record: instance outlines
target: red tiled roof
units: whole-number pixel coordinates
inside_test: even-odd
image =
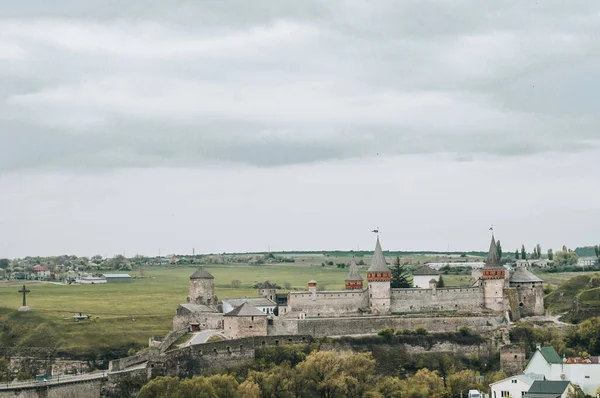
[[[34,271],[49,271],[49,269],[45,267],[41,266],[34,268]]]
[[[593,357],[584,357],[586,358],[578,357],[574,357],[566,358],[564,363],[569,364],[598,364],[599,362],[600,357],[596,356],[591,356]]]

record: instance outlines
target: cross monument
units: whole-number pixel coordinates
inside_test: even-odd
[[[28,311],[31,309],[27,306],[26,299],[26,294],[30,292],[31,291],[27,289],[25,285],[24,284],[22,289],[18,291],[18,293],[22,293],[23,297],[23,300],[22,305],[19,309],[19,311]]]

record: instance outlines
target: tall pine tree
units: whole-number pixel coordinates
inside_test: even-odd
[[[501,261],[503,253],[500,240],[499,239],[496,243],[497,253],[498,253],[498,257]]]
[[[443,278],[440,274],[440,276],[439,280],[437,284],[437,288],[441,288],[445,287],[445,283]]]
[[[410,288],[411,284],[409,280],[409,274],[400,262],[400,258],[401,257],[397,256],[391,269],[391,288]]]
[[[521,252],[521,258],[522,260],[526,260],[527,258],[526,250],[524,246],[525,245],[522,245]]]
[[[515,260],[518,260],[519,258],[519,251],[517,248],[515,251]]]

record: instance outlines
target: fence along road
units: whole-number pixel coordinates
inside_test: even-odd
[[[36,380],[5,383],[0,383],[0,390],[9,390],[45,386],[49,386],[72,383],[75,382],[105,379],[109,376],[107,371],[102,372],[81,374],[82,375],[57,376],[57,378],[45,381],[34,381]]]

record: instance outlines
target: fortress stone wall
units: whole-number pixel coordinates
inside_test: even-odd
[[[502,316],[486,315],[480,316],[457,316],[453,317],[445,316],[372,316],[345,318],[298,319],[298,333],[302,335],[310,335],[314,337],[339,336],[365,334],[374,334],[383,329],[390,328],[397,330],[414,330],[418,327],[424,327],[431,332],[445,332],[456,331],[465,326],[479,332],[489,332],[506,323]]]
[[[291,311],[304,312],[308,317],[331,316],[339,316],[351,314],[359,314],[359,308],[368,308],[369,304],[367,290],[345,290],[343,291],[291,292],[288,295],[288,307]]]
[[[542,281],[525,269],[517,269],[511,276],[501,262],[493,235],[488,256],[480,277],[469,286],[438,288],[435,278],[429,280],[428,288],[392,288],[392,272],[388,266],[378,238],[370,267],[367,271],[367,283],[366,287],[355,263],[351,264],[349,273],[345,280],[346,290],[318,291],[318,281],[310,280],[306,291],[292,291],[285,295],[278,295],[275,287],[266,281],[259,287],[259,295],[275,300],[279,303],[276,314],[268,316],[266,334],[307,334],[318,336],[375,333],[380,329],[398,322],[395,318],[387,321],[378,321],[358,327],[366,317],[386,316],[404,314],[430,314],[434,313],[452,315],[465,313],[485,315],[491,313],[498,316],[510,315],[513,320],[523,316],[544,314]],[[214,277],[201,267],[190,278],[190,293],[189,302],[198,304],[179,305],[174,321],[174,329],[196,328],[205,329],[223,329],[223,317],[222,308],[215,304]],[[250,327],[249,320],[238,319],[236,324],[241,326],[231,332],[230,336],[241,337],[257,335],[258,331]],[[431,325],[434,329],[441,325],[440,331],[448,330],[443,321],[437,325]],[[319,319],[320,324],[313,324],[311,319]],[[412,329],[408,325],[399,328]],[[337,322],[337,326],[328,326]],[[321,322],[324,317],[329,320]]]
[[[102,388],[105,382],[102,380],[97,380],[95,381],[91,381],[53,386],[46,388],[35,387],[18,390],[0,390],[0,398],[101,398],[101,394]]]
[[[427,312],[442,311],[466,311],[481,312],[483,305],[483,294],[480,287],[475,287],[466,286],[462,287],[458,287],[434,289],[422,289],[418,288],[406,289],[391,289],[391,309],[393,313]]]

